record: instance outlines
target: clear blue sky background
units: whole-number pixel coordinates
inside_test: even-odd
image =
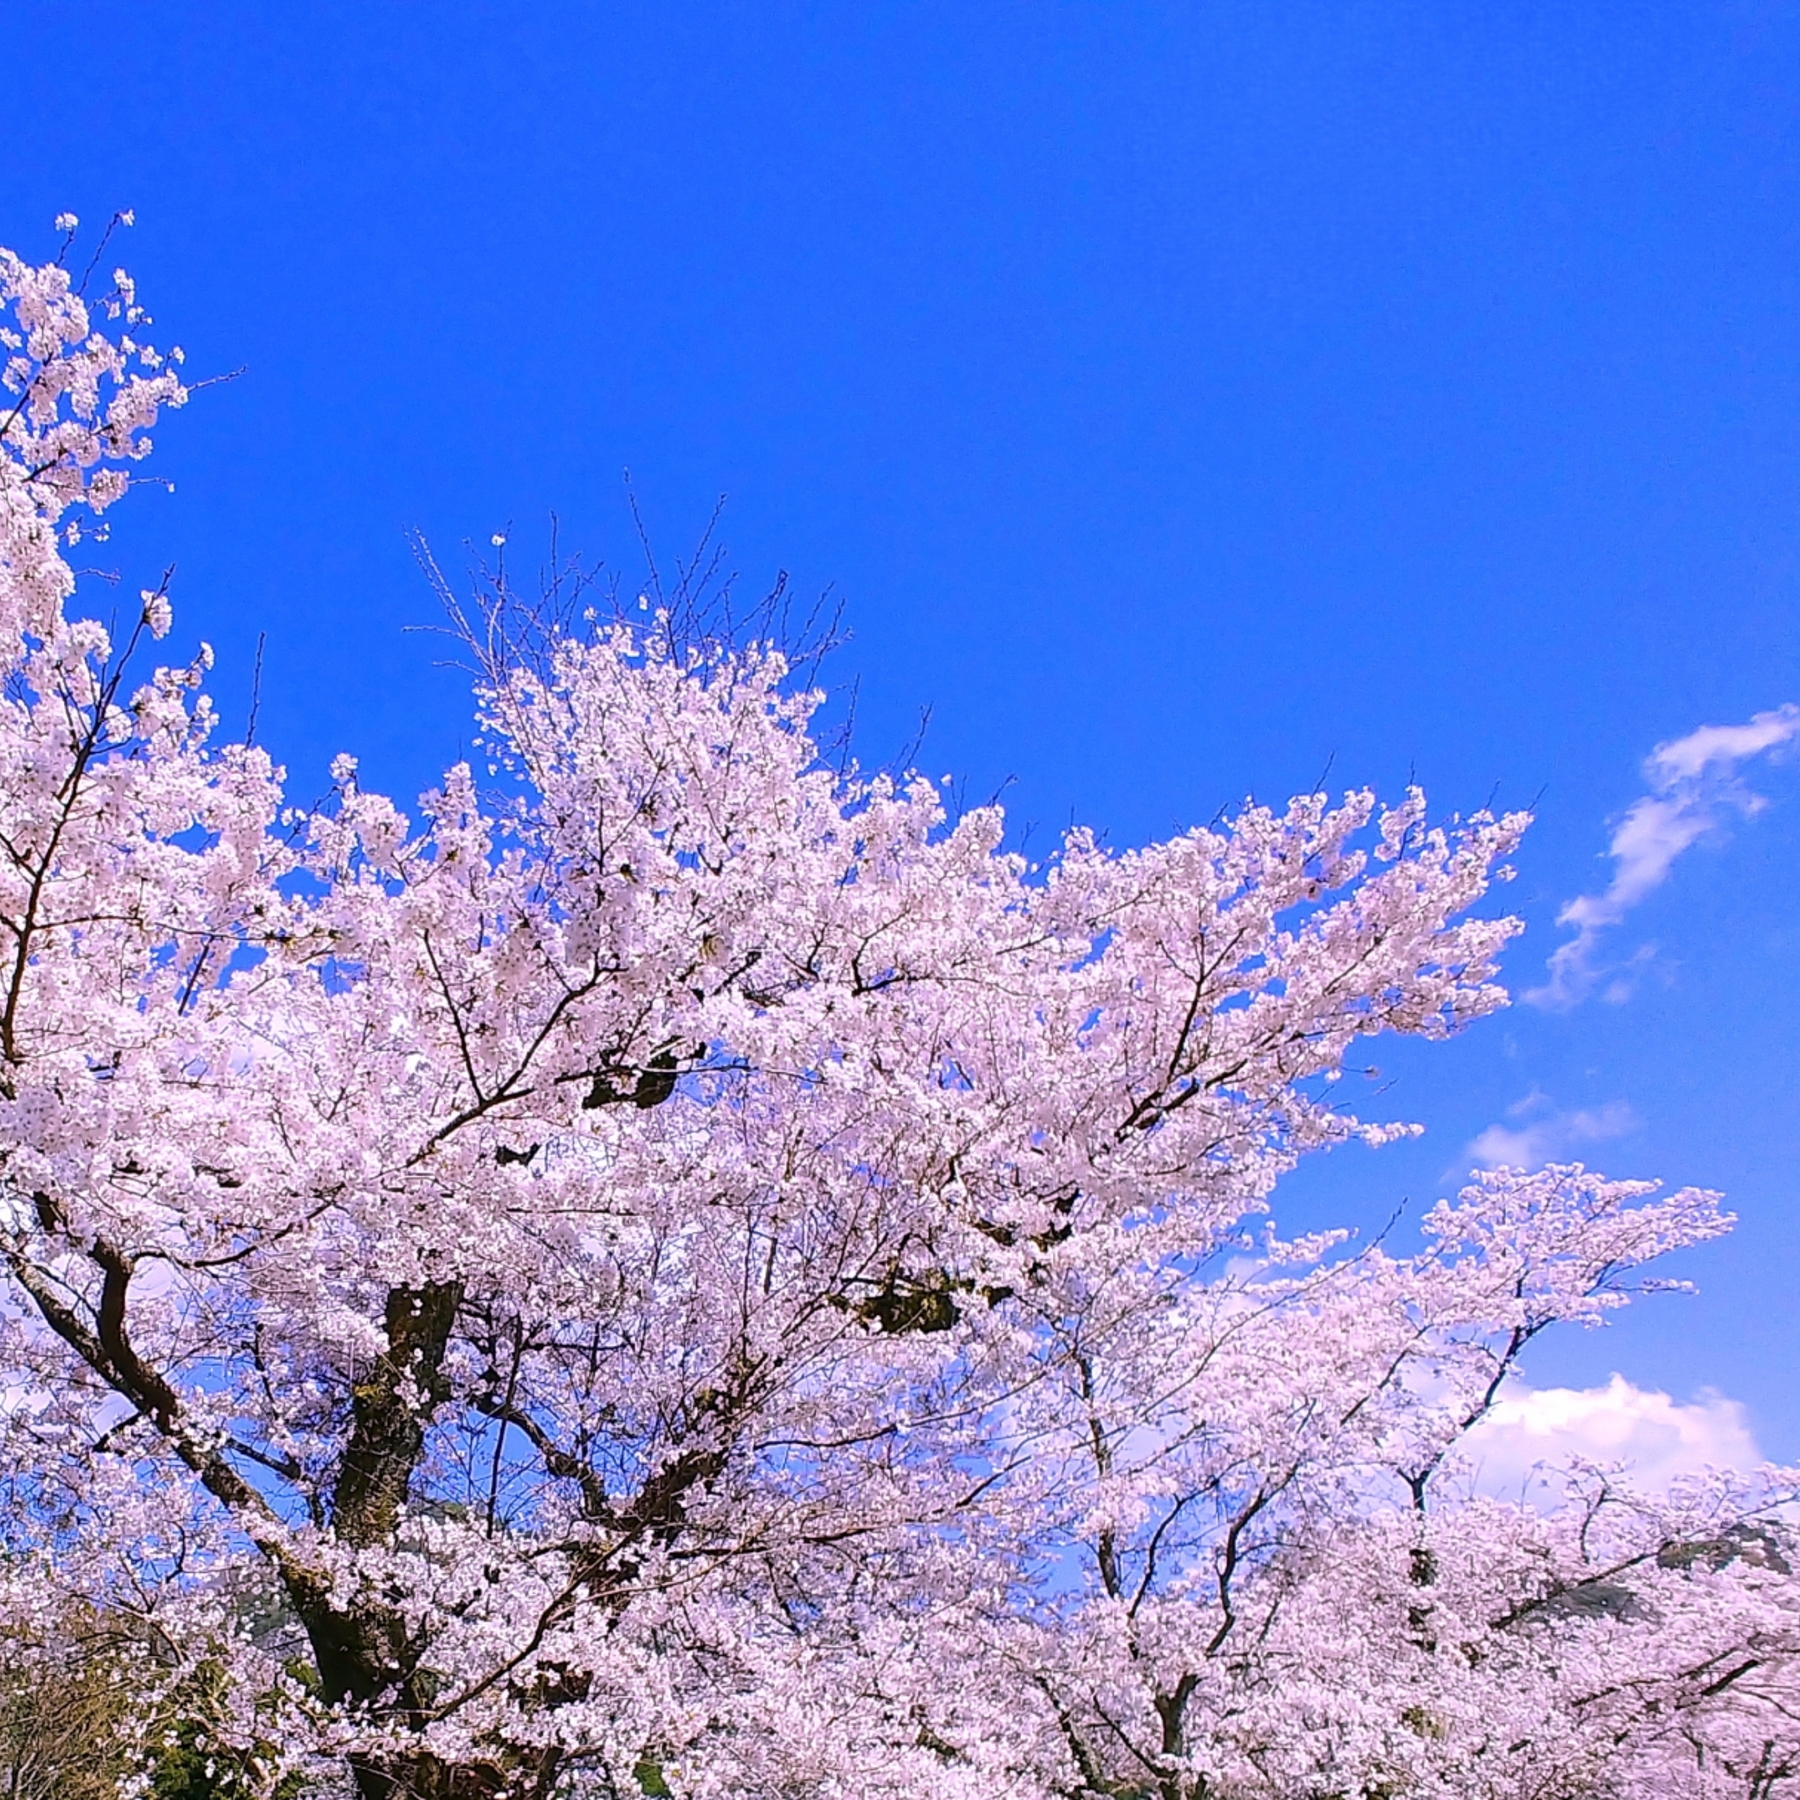
[[[261,728],[309,796],[335,749],[359,751],[367,778],[412,794],[460,750],[464,695],[409,626],[435,616],[401,535],[418,525],[445,551],[511,524],[514,556],[535,554],[553,508],[569,542],[635,570],[620,474],[628,465],[662,553],[686,549],[722,490],[733,567],[846,597],[862,755],[887,760],[933,707],[924,761],[982,795],[1010,779],[1009,809],[1042,845],[1073,815],[1124,843],[1331,779],[1397,791],[1414,771],[1443,811],[1541,799],[1511,900],[1531,923],[1508,968],[1517,988],[1540,980],[1562,902],[1605,883],[1607,838],[1656,743],[1800,697],[1800,11],[1766,4],[839,4],[193,6],[13,0],[0,242],[46,254],[53,213],[138,209],[120,253],[193,372],[247,369],[162,430],[158,464],[180,493],[133,499],[115,545],[130,580],[175,562],[178,633],[215,641],[226,713],[240,727],[257,632],[268,632]],[[1798,1458],[1800,765],[1749,771],[1769,808],[1698,845],[1610,940],[1616,956],[1655,946],[1630,999],[1555,1013],[1521,1005],[1447,1049],[1387,1054],[1367,1105],[1430,1124],[1421,1144],[1338,1156],[1294,1182],[1287,1216],[1380,1221],[1401,1196],[1428,1200],[1484,1128],[1525,1126],[1609,1169],[1725,1187],[1744,1221],[1732,1241],[1690,1259],[1702,1297],[1659,1302],[1608,1333],[1548,1344],[1530,1366],[1540,1384],[1627,1376],[1685,1397],[1710,1384],[1744,1401],[1767,1451]]]

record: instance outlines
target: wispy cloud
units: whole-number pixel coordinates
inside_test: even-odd
[[[1789,703],[1738,725],[1707,725],[1656,749],[1644,765],[1650,791],[1633,803],[1615,829],[1608,851],[1616,867],[1605,891],[1572,899],[1559,912],[1558,923],[1575,929],[1549,960],[1547,982],[1523,995],[1527,1001],[1553,1009],[1565,1009],[1580,1003],[1605,982],[1604,997],[1623,1000],[1630,992],[1629,965],[1605,967],[1598,954],[1601,936],[1666,879],[1677,858],[1721,822],[1727,811],[1751,817],[1767,804],[1735,778],[1743,763],[1779,750],[1800,736],[1800,707]]]
[[[1464,1155],[1473,1166],[1488,1168],[1503,1166],[1532,1171],[1551,1161],[1565,1159],[1587,1146],[1623,1137],[1636,1130],[1641,1122],[1627,1102],[1612,1101],[1598,1107],[1562,1111],[1555,1108],[1548,1096],[1536,1089],[1506,1111],[1507,1122],[1495,1122],[1467,1144]]]
[[[1475,1464],[1476,1485],[1485,1492],[1511,1498],[1527,1497],[1542,1474],[1577,1458],[1602,1464],[1625,1463],[1643,1488],[1664,1489],[1673,1477],[1716,1467],[1750,1473],[1763,1461],[1742,1405],[1709,1390],[1685,1404],[1660,1391],[1642,1389],[1615,1373],[1604,1387],[1534,1389],[1521,1382],[1511,1383],[1486,1419],[1471,1433],[1464,1446]]]

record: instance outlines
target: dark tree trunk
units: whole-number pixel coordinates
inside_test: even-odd
[[[423,1453],[432,1414],[448,1396],[441,1365],[463,1300],[460,1283],[430,1282],[390,1289],[385,1306],[387,1349],[353,1390],[351,1431],[333,1494],[332,1521],[340,1541],[354,1548],[372,1548],[391,1543]],[[375,1602],[336,1603],[321,1591],[292,1594],[312,1646],[323,1692],[334,1703],[367,1704],[390,1690],[392,1709],[415,1730],[425,1725],[427,1710],[411,1670],[412,1651],[402,1618]],[[350,1759],[360,1800],[491,1800],[505,1783],[499,1768],[454,1766],[422,1754],[389,1760]]]

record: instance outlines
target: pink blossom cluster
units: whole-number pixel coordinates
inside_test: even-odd
[[[121,277],[107,306],[5,254],[11,411],[0,439],[0,1473],[8,1492],[0,1607],[22,1633],[77,1598],[140,1634],[149,1686],[222,1668],[229,1698],[209,1725],[243,1792],[449,1800],[537,1795],[1256,1798],[1773,1795],[1790,1791],[1800,1759],[1789,1479],[1720,1474],[1647,1495],[1616,1469],[1560,1471],[1552,1504],[1482,1497],[1460,1447],[1542,1330],[1604,1321],[1656,1259],[1724,1229],[1716,1197],[1563,1169],[1487,1173],[1429,1214],[1413,1254],[1330,1235],[1283,1242],[1264,1218],[1274,1185],[1303,1152],[1394,1133],[1343,1108],[1335,1078],[1369,1036],[1442,1036],[1502,1005],[1494,961],[1517,925],[1477,912],[1525,823],[1519,816],[1433,823],[1422,797],[1308,796],[1120,854],[1075,831],[1041,870],[1007,849],[997,809],[951,814],[931,781],[833,770],[811,734],[819,700],[771,643],[683,645],[666,613],[551,632],[528,653],[477,631],[480,721],[494,792],[460,765],[409,816],[338,760],[330,804],[294,812],[263,750],[216,743],[200,659],[128,675],[170,614],[156,592],[126,645],[69,612],[71,528],[115,501],[159,408],[184,399]]]

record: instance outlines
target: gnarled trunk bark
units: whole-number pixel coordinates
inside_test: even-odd
[[[352,1427],[333,1493],[332,1522],[339,1540],[354,1549],[374,1548],[391,1542],[423,1454],[433,1413],[448,1396],[441,1367],[462,1301],[462,1288],[457,1282],[430,1282],[391,1288],[383,1310],[388,1347],[352,1392]],[[416,1683],[404,1619],[376,1602],[340,1601],[316,1590],[292,1594],[309,1638],[324,1693],[332,1702],[364,1705],[391,1691],[390,1707],[410,1729],[423,1729],[428,1710]],[[489,1800],[505,1782],[499,1769],[451,1766],[434,1757],[422,1755],[390,1759],[350,1759],[360,1800]]]

